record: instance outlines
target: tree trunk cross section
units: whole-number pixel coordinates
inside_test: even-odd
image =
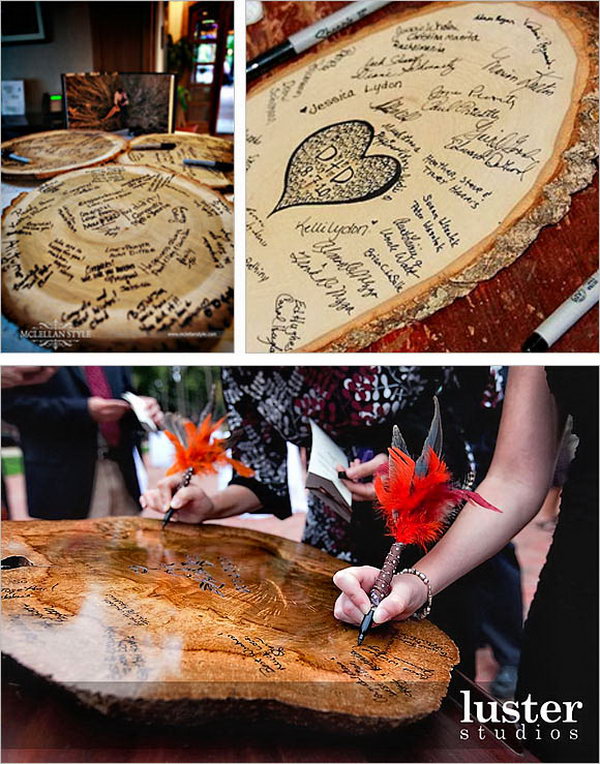
[[[37,675],[66,688],[82,702],[106,713],[147,721],[167,719],[174,724],[197,724],[230,715],[240,718],[268,718],[329,730],[368,732],[391,729],[423,717],[438,709],[447,691],[451,668],[458,662],[458,649],[444,633],[427,621],[395,623],[372,630],[362,647],[356,645],[356,630],[335,620],[332,613],[337,592],[331,576],[346,564],[310,547],[266,534],[231,527],[173,525],[161,532],[159,521],[127,518],[4,524],[3,557],[20,555],[33,564],[2,571],[4,652]]]

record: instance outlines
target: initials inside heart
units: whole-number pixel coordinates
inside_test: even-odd
[[[401,173],[401,166],[397,159],[391,156],[378,154],[366,155],[374,136],[374,128],[369,122],[362,120],[349,120],[324,127],[308,136],[295,150],[289,160],[285,173],[284,190],[278,203],[270,214],[293,206],[310,205],[323,205],[362,202],[376,197],[384,193],[396,183]]]

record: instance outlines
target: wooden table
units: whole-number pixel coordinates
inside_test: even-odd
[[[8,658],[2,664],[2,734],[4,762],[313,762],[415,762],[537,762],[530,753],[519,754],[489,736],[485,741],[478,740],[474,728],[469,742],[459,740],[461,709],[449,697],[444,702],[441,710],[424,720],[393,734],[376,737],[347,737],[318,734],[296,728],[250,725],[232,727],[231,723],[183,729],[159,725],[145,726],[112,720],[79,705],[65,694],[33,678]]]
[[[481,283],[469,294],[424,320],[405,328],[392,331],[368,347],[362,352],[481,352],[487,350],[498,352],[517,352],[529,334],[598,268],[598,173],[593,185],[573,196],[571,209],[559,224],[546,228],[520,258],[489,281]],[[284,40],[288,35],[339,9],[340,2],[269,2],[263,4],[265,16],[262,20],[248,27],[246,56],[250,59]],[[551,348],[555,352],[598,352],[598,310],[597,306],[589,312]],[[360,28],[397,11],[398,3],[392,3],[352,27],[341,31],[319,45],[316,50],[326,50],[327,46]],[[402,8],[423,6],[424,2],[402,2]],[[597,14],[597,3],[580,3],[590,8]],[[256,79],[252,87],[266,78]]]

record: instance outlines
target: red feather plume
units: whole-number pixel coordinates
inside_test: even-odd
[[[187,434],[188,446],[184,446],[176,435],[166,430],[164,432],[175,447],[176,455],[175,462],[165,474],[169,475],[184,471],[189,468],[193,469],[195,473],[217,473],[217,465],[228,464],[241,475],[245,477],[253,477],[254,471],[238,460],[232,458],[227,455],[228,439],[224,439],[213,437],[214,434],[224,422],[225,418],[213,422],[209,413],[200,423],[197,428],[188,420],[184,426]]]
[[[456,488],[451,485],[451,475],[446,465],[430,447],[428,451],[427,472],[421,476],[415,474],[416,462],[399,448],[393,447],[389,449],[389,465],[386,475],[376,475],[374,486],[381,510],[385,518],[388,531],[396,541],[405,544],[416,544],[424,548],[442,534],[450,511],[460,500],[470,500],[482,507],[498,512],[502,511],[492,505],[475,492]]]

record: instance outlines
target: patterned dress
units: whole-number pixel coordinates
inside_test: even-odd
[[[444,456],[457,482],[470,486],[476,470],[477,447],[488,424],[486,415],[502,394],[498,379],[490,367],[360,367],[230,367],[222,370],[223,390],[231,428],[243,432],[233,454],[255,470],[255,479],[234,477],[232,483],[246,485],[257,495],[266,510],[281,518],[291,514],[287,478],[287,442],[310,448],[310,420],[315,421],[344,451],[349,459],[358,458],[364,461],[386,451],[389,446],[393,424],[398,424],[410,449],[416,454],[420,452],[433,412],[432,396],[437,395],[440,401],[444,434]],[[308,498],[309,507],[303,541],[351,563],[380,565],[390,543],[381,520],[370,502],[353,503],[352,522],[346,523],[311,492]]]

